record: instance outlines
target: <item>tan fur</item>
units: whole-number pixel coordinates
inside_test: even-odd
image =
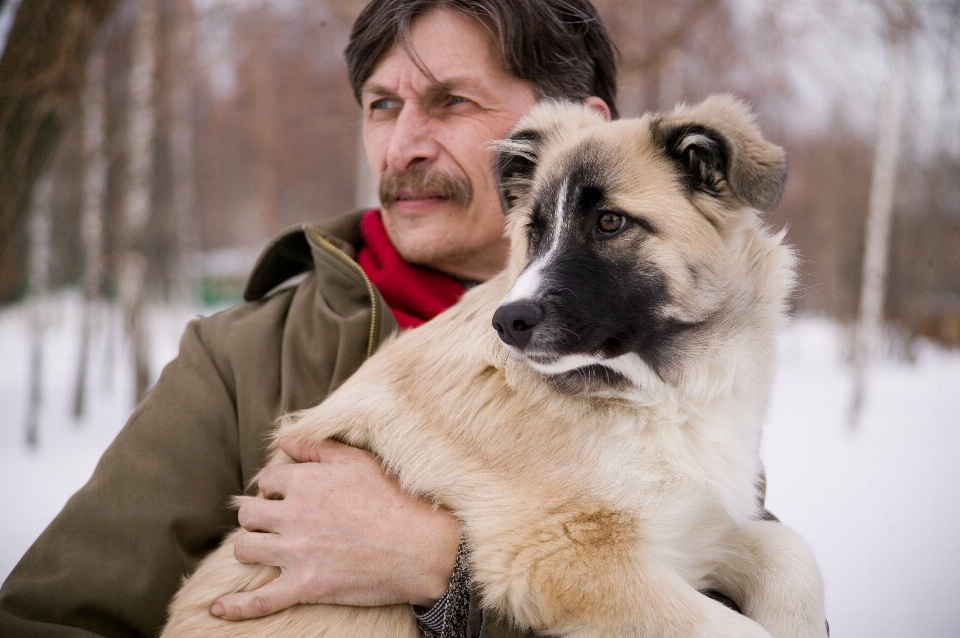
[[[704,324],[685,341],[679,365],[663,378],[639,362],[630,372],[631,386],[566,396],[523,362],[509,358],[489,323],[493,312],[526,262],[525,224],[532,196],[519,181],[508,226],[514,253],[506,272],[467,293],[460,303],[433,321],[390,342],[321,405],[283,418],[278,432],[312,444],[331,436],[376,452],[405,489],[451,509],[463,522],[473,573],[486,606],[539,633],[566,636],[824,637],[823,585],[808,546],[781,524],[758,521],[759,434],[768,398],[777,333],[785,318],[785,299],[793,283],[793,253],[760,225],[755,205],[772,205],[779,190],[768,183],[783,153],[760,137],[747,108],[729,96],[718,96],[695,108],[683,107],[667,115],[604,123],[575,106],[540,106],[517,127],[541,132],[541,145],[527,149],[538,165],[533,182],[563,168],[562,157],[585,138],[600,142],[618,177],[617,202],[650,218],[663,231],[643,244],[643,255],[665,271],[674,301],[668,312]],[[174,602],[165,636],[417,636],[408,607],[366,610],[304,605],[260,620],[232,623],[212,618],[206,609],[222,593],[249,589],[276,576],[276,569],[234,561],[231,537],[188,580]],[[686,193],[655,139],[663,128],[688,122],[708,124],[730,140],[735,157],[730,180],[716,197]],[[736,598],[747,616],[741,616],[697,592],[713,586]],[[276,451],[270,463],[290,461]]]

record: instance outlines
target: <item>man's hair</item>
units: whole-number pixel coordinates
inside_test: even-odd
[[[444,8],[473,16],[493,31],[506,70],[519,79],[529,81],[540,99],[581,100],[589,96],[602,97],[616,118],[616,75],[614,47],[598,14],[588,0],[373,0],[362,12],[355,23],[345,52],[350,82],[357,100],[361,101],[361,89],[383,56],[398,42],[410,53],[409,30],[415,21],[433,10]],[[414,53],[413,60],[421,66]]]

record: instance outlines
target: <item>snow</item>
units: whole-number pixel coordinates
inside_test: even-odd
[[[86,415],[77,422],[72,415],[82,308],[79,295],[69,294],[47,300],[42,315],[48,325],[43,356],[43,403],[39,423],[39,449],[30,449],[24,444],[29,395],[30,327],[34,314],[28,305],[0,309],[0,483],[4,486],[0,496],[0,579],[5,579],[27,549],[75,491],[88,480],[100,456],[123,425],[134,404],[129,348],[123,341],[122,319],[118,308],[100,304],[97,309],[100,325],[91,342]],[[151,362],[155,362],[154,375],[158,375],[162,363],[175,357],[180,335],[186,322],[198,314],[196,309],[172,306],[152,306],[148,316],[148,329],[151,336]]]
[[[813,547],[825,579],[832,635],[839,638],[955,638],[960,635],[960,606],[955,604],[960,583],[960,353],[921,341],[911,362],[884,356],[869,371],[865,411],[857,431],[849,430],[845,416],[852,383],[843,356],[847,332],[829,320],[805,317],[796,321],[782,337],[780,362],[762,451],[768,475],[768,506],[785,523],[801,532]],[[91,473],[100,454],[124,422],[133,402],[119,315],[115,308],[100,307],[104,325],[93,342],[88,416],[75,423],[71,414],[81,307],[78,295],[67,293],[48,302],[50,325],[44,353],[44,405],[40,423],[40,449],[30,451],[23,443],[23,428],[27,409],[30,311],[25,305],[0,310],[0,481],[0,577],[4,579],[38,534]],[[152,306],[149,315],[154,373],[174,355],[183,323],[200,313],[188,307]]]
[[[763,447],[769,485],[768,508],[807,539],[814,549],[826,582],[828,613],[834,637],[960,637],[960,607],[955,603],[960,585],[960,386],[960,353],[945,351],[929,343],[921,343],[914,364],[883,358],[869,370],[865,414],[856,432],[848,428],[845,414],[853,383],[841,357],[846,332],[828,321],[807,319],[796,322],[781,341],[781,360]]]

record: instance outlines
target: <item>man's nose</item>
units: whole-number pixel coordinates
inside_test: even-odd
[[[438,145],[434,137],[433,123],[429,115],[416,105],[408,103],[401,109],[390,137],[387,153],[387,164],[389,169],[396,172],[402,172],[415,164],[433,161],[437,157]]]

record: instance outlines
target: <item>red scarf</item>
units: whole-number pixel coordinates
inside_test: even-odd
[[[453,277],[431,269],[409,264],[402,259],[388,238],[379,210],[370,210],[363,216],[360,226],[365,243],[358,253],[357,262],[383,296],[402,330],[418,326],[431,319],[457,302],[464,292],[464,286]]]

